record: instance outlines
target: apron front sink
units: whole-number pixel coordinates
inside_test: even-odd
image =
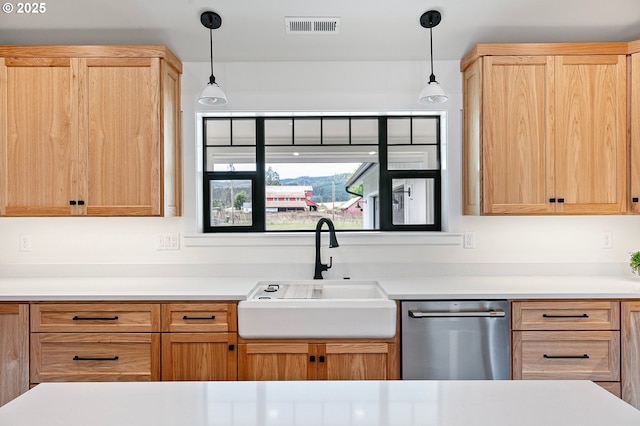
[[[388,297],[377,281],[325,280],[302,280],[300,281],[260,281],[244,301],[238,303],[238,332],[242,338],[392,338],[396,331],[396,303]]]

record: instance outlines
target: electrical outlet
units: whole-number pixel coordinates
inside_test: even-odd
[[[475,247],[475,233],[473,232],[465,232],[463,235],[463,247],[466,249],[474,249]]]
[[[19,238],[19,250],[22,252],[30,252],[32,244],[31,243],[31,236],[29,235],[21,235]]]
[[[612,249],[613,247],[612,234],[611,232],[602,232],[601,236],[602,246],[603,249]]]
[[[160,251],[173,250],[179,250],[180,247],[179,242],[180,241],[178,233],[167,233],[163,234],[156,234],[156,250]]]

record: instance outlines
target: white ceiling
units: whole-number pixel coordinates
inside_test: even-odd
[[[412,0],[113,0],[40,0],[46,3],[46,13],[38,14],[0,13],[0,44],[162,44],[167,46],[184,62],[207,62],[209,58],[209,31],[200,22],[200,12],[211,9],[222,16],[222,27],[213,32],[216,61],[322,61],[423,60],[428,58],[429,30],[420,26],[419,17],[427,10],[434,9],[442,12],[442,23],[433,29],[434,47],[434,60],[459,60],[475,43],[628,41],[640,39],[640,0],[455,0],[432,2]],[[340,33],[336,35],[285,35],[284,16],[341,17]],[[7,0],[16,6],[17,0]]]

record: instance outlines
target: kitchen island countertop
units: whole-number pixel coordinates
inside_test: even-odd
[[[640,424],[640,412],[589,381],[358,381],[346,382],[313,381],[309,382],[170,382],[130,383],[45,383],[37,386],[0,409],[0,424],[16,426],[119,426],[123,425],[150,426],[294,425],[441,426],[557,426],[600,426],[604,425],[633,426]]]
[[[107,278],[93,277],[81,278],[77,277],[57,278],[0,278],[0,301],[131,301],[144,300],[148,301],[179,300],[243,300],[256,284],[265,278],[155,277],[111,277]],[[398,300],[425,299],[441,300],[452,299],[500,299],[591,298],[640,299],[640,278],[630,274],[623,276],[481,276],[477,277],[461,276],[379,279],[379,282],[390,298]]]

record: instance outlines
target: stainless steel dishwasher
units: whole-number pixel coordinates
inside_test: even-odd
[[[463,380],[510,380],[510,325],[509,302],[505,300],[479,301],[401,301],[402,379]]]

